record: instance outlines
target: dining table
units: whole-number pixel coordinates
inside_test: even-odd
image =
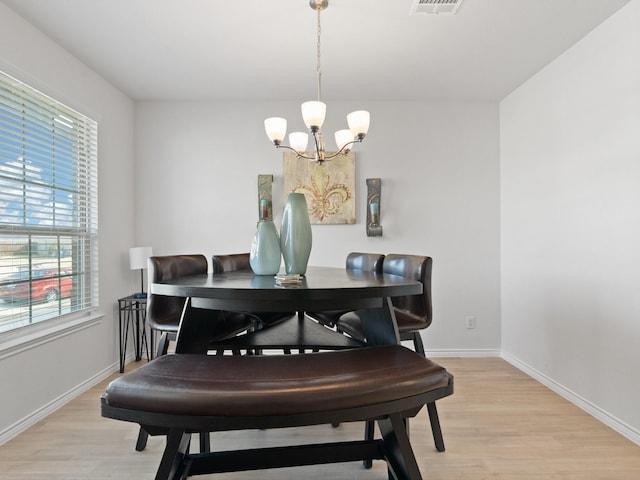
[[[352,358],[353,353],[360,352],[364,355],[377,352],[376,348],[401,344],[391,299],[400,296],[418,295],[422,293],[422,283],[417,280],[390,274],[333,267],[310,266],[298,283],[281,285],[273,275],[256,275],[249,271],[236,271],[185,276],[170,280],[152,283],[149,287],[151,295],[165,295],[185,298],[185,304],[177,336],[174,357],[194,358],[194,354],[209,353],[215,326],[224,316],[224,312],[291,312],[293,320],[302,325],[314,325],[318,330],[332,333],[333,351],[305,357],[303,361],[317,363],[319,370],[329,369],[328,358]],[[393,468],[402,473],[399,478],[421,478],[408,438],[403,439],[402,448],[395,444],[397,433],[385,433],[381,440],[368,439],[349,442],[332,442],[308,445],[289,445],[264,451],[260,449],[199,454],[204,458],[214,454],[217,462],[226,454],[235,458],[232,467],[224,471],[342,462],[359,459],[370,467],[372,459],[380,459],[387,443],[391,444],[390,451],[399,456],[393,460]],[[308,312],[337,311],[354,312],[362,320],[365,342],[357,342],[314,321]],[[373,361],[364,363],[366,367],[364,372],[358,370],[363,362],[347,362],[336,367],[341,374],[319,375],[334,386],[329,390],[336,393],[339,387],[348,391],[346,396],[357,395],[353,388],[358,382],[367,381]],[[318,371],[296,369],[301,363],[297,355],[263,356],[246,356],[214,357],[228,361],[227,368],[235,364],[242,365],[247,359],[260,358],[286,363],[295,375],[309,374],[308,383],[304,376],[298,378],[302,392],[316,384]],[[318,422],[338,424],[342,421],[355,421],[350,417],[343,417],[348,410],[333,412],[331,405],[323,401],[319,421],[310,413],[304,413],[310,418],[299,424],[310,425]],[[271,428],[299,425],[286,417],[275,416],[273,421],[259,428]],[[397,427],[406,430],[408,419],[420,410],[414,407],[401,414],[407,415]],[[259,382],[255,385],[243,376],[250,392],[265,387]],[[356,378],[356,382],[339,383],[350,375]],[[207,453],[209,445],[205,435],[205,442],[200,445]],[[252,338],[250,332],[233,338]],[[304,338],[299,336],[298,346],[305,347]],[[357,418],[367,420],[366,413],[357,413]],[[359,347],[339,353],[335,349]],[[277,330],[278,325],[256,332]],[[268,378],[265,383],[277,382],[277,378]],[[375,406],[367,403],[361,407],[365,409]],[[275,342],[272,347],[282,346]]]
[[[391,302],[391,297],[421,294],[423,286],[419,281],[395,275],[335,267],[309,266],[298,285],[279,285],[274,275],[256,275],[249,271],[237,271],[186,276],[163,282],[152,283],[149,290],[153,294],[183,297],[187,299],[176,343],[176,353],[197,353],[206,347],[207,332],[211,331],[212,318],[220,318],[211,312],[235,311],[246,312],[296,312],[299,320],[309,322],[310,318],[304,319],[304,312],[336,310],[353,311],[361,318],[367,345],[398,344],[400,340]]]

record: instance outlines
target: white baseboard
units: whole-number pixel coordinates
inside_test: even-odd
[[[570,402],[588,413],[595,418],[636,444],[640,446],[640,432],[604,410],[585,399],[579,395],[516,358],[506,352],[502,352],[501,357],[512,365],[533,378]]]
[[[501,357],[501,350],[497,349],[457,349],[453,350],[439,349],[425,349],[426,356],[430,358],[441,357],[497,357]]]
[[[72,400],[77,397],[119,370],[119,363],[114,363],[97,374],[83,382],[67,392],[0,432],[0,446],[9,441],[48,416]],[[127,357],[127,361],[133,360],[133,352]]]

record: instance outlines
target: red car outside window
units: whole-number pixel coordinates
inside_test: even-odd
[[[55,268],[33,270],[31,280],[29,277],[29,271],[26,271],[10,274],[0,280],[0,299],[8,303],[20,301],[25,301],[42,302],[40,301],[51,302],[56,301],[61,298],[70,297],[73,284],[73,278],[66,272],[61,272]]]

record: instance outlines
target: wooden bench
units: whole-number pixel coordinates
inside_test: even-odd
[[[217,356],[181,354],[163,356],[111,382],[101,399],[101,416],[138,423],[152,435],[167,435],[167,443],[155,479],[182,479],[194,475],[374,459],[386,460],[391,478],[417,480],[421,477],[408,437],[405,419],[416,415],[424,404],[435,405],[435,401],[453,393],[453,377],[442,367],[402,346],[389,345],[301,355]],[[194,433],[249,429],[264,429],[337,423],[376,420],[382,433],[381,439],[194,454],[189,453],[190,434]]]

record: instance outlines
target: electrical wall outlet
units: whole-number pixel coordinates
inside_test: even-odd
[[[475,329],[476,327],[476,318],[473,316],[467,316],[465,319],[467,329]]]

